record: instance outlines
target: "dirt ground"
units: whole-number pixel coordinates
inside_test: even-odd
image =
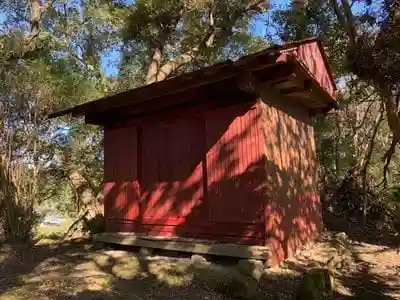
[[[43,242],[33,247],[4,245],[0,247],[0,300],[17,299],[35,299],[39,300],[56,299],[131,299],[135,300],[150,299],[236,299],[226,286],[226,282],[233,271],[235,260],[210,258],[210,263],[193,263],[188,255],[162,252],[155,253],[151,256],[142,256],[133,248],[125,249],[105,248],[100,245],[94,245],[85,239],[54,244]],[[346,265],[337,269],[334,299],[400,299],[400,255],[396,249],[386,246],[354,241],[349,241],[348,251],[341,256],[346,257]],[[267,269],[257,284],[245,286],[250,289],[257,288],[260,292],[256,299],[291,299],[304,270],[312,266],[325,263],[336,251],[328,237],[324,237],[317,243],[301,251],[297,257],[286,261],[281,266]]]

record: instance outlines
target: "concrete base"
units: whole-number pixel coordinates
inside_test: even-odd
[[[269,248],[265,246],[255,246],[232,244],[219,243],[211,241],[193,239],[179,238],[181,237],[170,238],[140,235],[133,233],[118,232],[116,233],[103,233],[94,235],[94,241],[117,244],[123,245],[127,245],[176,251],[224,256],[262,260],[267,261],[269,257]]]

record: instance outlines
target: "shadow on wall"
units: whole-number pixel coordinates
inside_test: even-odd
[[[265,160],[267,178],[266,184],[269,188],[268,198],[265,215],[268,236],[266,241],[276,256],[273,260],[280,261],[285,257],[293,255],[300,246],[314,238],[322,228],[322,218],[320,201],[316,191],[316,175],[317,171],[316,160],[316,151],[314,137],[314,132],[309,115],[305,109],[295,103],[291,103],[279,96],[274,97],[266,94],[262,97],[268,100],[268,104],[262,102],[262,122],[264,126]]]
[[[237,105],[165,123],[153,123],[138,129],[131,127],[111,129],[105,135],[105,183],[107,231],[135,232],[156,236],[177,236],[251,245],[269,245],[275,255],[274,260],[280,260],[296,251],[299,246],[310,240],[321,227],[321,218],[319,202],[315,192],[316,159],[313,130],[305,110],[293,104],[284,105],[278,102],[266,105],[259,102]]]

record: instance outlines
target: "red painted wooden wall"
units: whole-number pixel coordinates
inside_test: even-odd
[[[178,236],[241,244],[268,245],[273,249],[273,260],[279,261],[295,252],[299,246],[310,240],[321,229],[321,219],[319,203],[315,190],[316,182],[316,160],[314,134],[306,108],[277,99],[266,93],[262,101],[241,104],[194,114],[183,112],[180,118],[171,119],[167,117],[138,125],[123,126],[105,129],[105,211],[108,231],[126,231],[166,237]]]
[[[105,218],[110,221],[107,222],[108,230],[117,224],[112,220],[118,220],[118,223],[126,223],[125,221],[129,220],[130,230],[136,229],[131,221],[136,221],[139,215],[140,195],[140,185],[138,179],[139,172],[137,163],[138,151],[138,136],[136,128],[128,128],[108,129],[104,130],[104,172]]]
[[[171,120],[165,119],[161,121],[148,123],[142,126],[105,128],[105,211],[108,231],[131,231],[160,236],[181,236],[237,243],[254,244],[263,244],[265,239],[264,231],[263,196],[258,186],[264,175],[261,160],[261,142],[260,111],[256,106],[246,103]]]
[[[267,190],[268,199],[265,206],[266,244],[272,249],[271,263],[277,263],[288,257],[292,256],[301,246],[310,241],[322,230],[322,217],[319,197],[316,191],[317,183],[317,166],[316,149],[313,129],[308,111],[298,104],[287,102],[278,96],[274,97],[269,93],[265,92],[263,98],[269,101],[260,104],[262,113],[264,138],[264,157],[267,177],[265,183]]]
[[[164,237],[178,236],[241,244],[268,245],[272,251],[272,262],[278,262],[295,253],[300,246],[314,238],[322,228],[321,207],[316,190],[317,182],[316,149],[310,113],[336,106],[336,88],[329,72],[319,45],[314,39],[258,54],[247,59],[226,63],[190,78],[178,79],[169,89],[166,83],[158,83],[159,90],[150,95],[148,87],[117,96],[98,100],[97,104],[85,104],[53,115],[71,114],[76,115],[85,114],[86,123],[105,124],[104,148],[105,153],[104,178],[105,214],[107,231],[133,232]],[[321,95],[321,101],[309,100],[322,106],[317,108],[313,105],[282,95],[288,92],[267,89],[261,82],[257,87],[257,98],[243,87],[242,76],[249,70],[262,82],[272,80],[288,80],[285,75],[286,66],[294,62],[302,68],[293,68],[299,80],[306,79],[312,86],[316,82],[326,91],[303,89],[316,96]],[[269,65],[270,57],[256,67],[263,58],[270,54],[274,61],[274,66]],[[200,86],[190,88],[181,86],[185,82],[192,86],[196,80]],[[203,80],[206,74],[210,75],[210,81]],[[143,95],[124,99],[129,95]],[[225,78],[230,69],[233,73]]]

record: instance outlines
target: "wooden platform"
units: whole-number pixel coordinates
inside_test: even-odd
[[[94,241],[124,245],[129,245],[150,248],[196,253],[201,254],[207,254],[232,257],[257,259],[266,261],[269,257],[269,248],[265,246],[254,246],[233,244],[219,243],[211,241],[192,239],[178,238],[169,238],[150,236],[144,236],[132,233],[119,232],[117,233],[105,233],[94,235]]]

